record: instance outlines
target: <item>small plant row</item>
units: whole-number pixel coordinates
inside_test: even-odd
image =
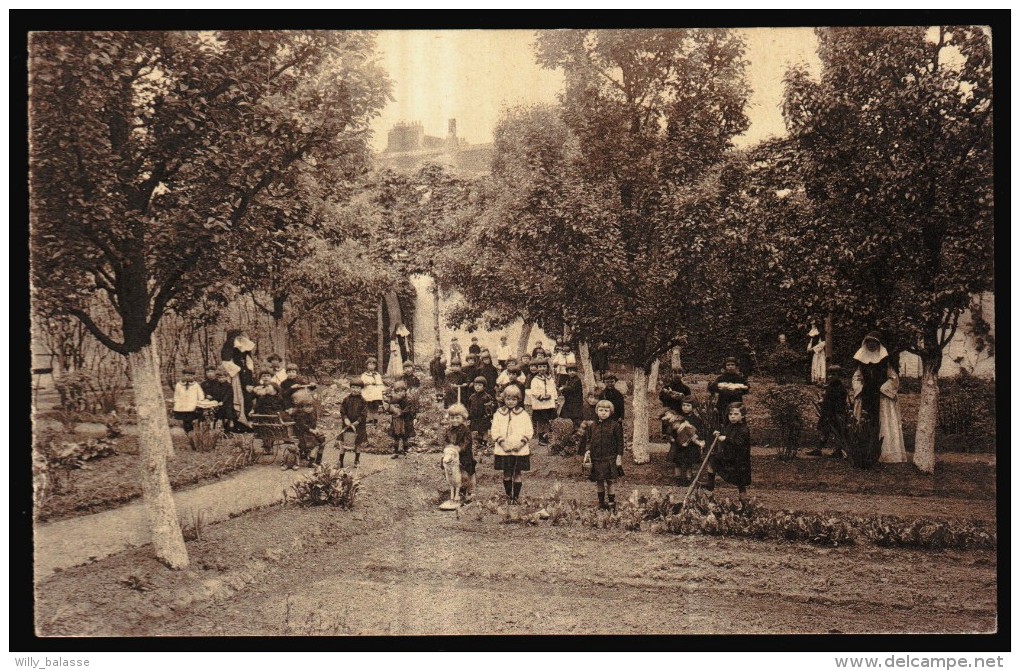
[[[649,496],[634,494],[621,504],[616,514],[596,509],[591,503],[562,499],[557,489],[551,497],[523,500],[520,506],[506,506],[500,497],[494,496],[483,504],[490,512],[500,515],[502,523],[537,524],[546,520],[554,526],[579,526],[591,528],[615,528],[687,535],[710,535],[801,542],[826,546],[834,546],[870,543],[878,546],[938,550],[995,549],[998,534],[980,521],[942,520],[927,518],[908,519],[892,516],[868,517],[766,509],[754,500],[744,501],[725,498],[718,501],[701,491],[692,496],[687,508],[682,510],[682,500],[671,494],[663,496],[653,489]]]
[[[53,439],[43,442],[41,446],[47,469],[60,468],[68,470],[88,468],[87,462],[118,454],[115,442],[105,438],[95,438],[76,442],[60,441]]]

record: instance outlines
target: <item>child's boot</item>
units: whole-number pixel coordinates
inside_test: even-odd
[[[519,503],[519,497],[522,485],[522,482],[514,482],[512,486],[512,503],[517,504]]]
[[[614,514],[617,512],[616,495],[614,494],[608,494],[608,509]]]
[[[508,500],[511,500],[513,497],[513,484],[511,480],[504,480],[503,482],[506,495]]]
[[[599,503],[599,509],[602,510],[608,509],[605,501],[606,497],[604,490],[597,492]]]

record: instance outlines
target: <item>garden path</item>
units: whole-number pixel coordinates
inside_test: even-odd
[[[34,568],[36,582],[58,570],[100,559],[149,542],[144,505],[138,500],[116,509],[45,524],[37,524],[34,531]],[[217,522],[251,509],[283,501],[285,489],[309,473],[308,469],[281,471],[277,465],[252,467],[211,483],[175,492],[174,497],[179,517],[189,523],[202,511],[204,523]],[[357,473],[362,479],[398,463],[387,455],[363,454]],[[331,445],[327,445],[323,463],[335,463],[338,453]]]

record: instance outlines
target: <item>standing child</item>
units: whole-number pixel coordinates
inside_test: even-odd
[[[711,457],[706,488],[710,492],[714,491],[715,479],[717,473],[729,482],[737,486],[742,501],[746,493],[746,488],[751,481],[750,436],[745,419],[743,406],[739,403],[731,403],[727,410],[727,421],[721,433],[717,431],[713,434],[718,440],[716,448]]]
[[[468,402],[468,416],[472,438],[476,447],[481,449],[491,427],[492,416],[496,408],[496,401],[486,388],[486,379],[482,376],[477,376],[473,382],[473,392]]]
[[[228,373],[223,368],[216,368],[216,385],[211,385],[206,393],[207,398],[220,403],[215,413],[216,420],[221,421],[224,431],[228,433],[234,431],[234,423],[237,418],[233,400],[233,390]]]
[[[480,357],[480,362],[477,369],[477,374],[485,378],[486,382],[486,389],[492,394],[495,390],[496,384],[499,374],[498,369],[492,364],[491,353],[487,350],[482,350]]]
[[[182,379],[176,383],[174,393],[173,414],[174,418],[180,420],[186,433],[193,431],[193,424],[195,420],[200,419],[200,412],[197,404],[205,398],[202,388],[195,380],[195,371],[191,368],[185,368],[182,372]]]
[[[413,361],[405,361],[403,365],[403,374],[401,379],[405,384],[408,390],[412,390],[417,389],[421,386],[421,382],[419,378],[415,373],[415,366]]]
[[[736,357],[728,357],[725,361],[724,372],[714,381],[708,385],[708,392],[717,395],[716,411],[721,424],[726,424],[728,417],[728,408],[734,403],[741,404],[744,394],[748,393],[749,389],[746,377],[738,370]]]
[[[282,470],[289,468],[297,471],[299,459],[305,459],[310,467],[321,463],[325,441],[325,436],[317,427],[317,413],[314,400],[308,395],[301,397],[292,410],[295,434],[298,440],[297,449],[288,449]]]
[[[500,343],[496,353],[497,361],[500,371],[505,370],[508,362],[512,358],[512,353],[507,341],[507,336],[504,335],[500,337]]]
[[[623,431],[622,424],[610,419],[613,412],[613,403],[605,399],[598,401],[596,408],[597,420],[588,425],[581,440],[580,449],[584,454],[584,461],[591,463],[591,472],[589,480],[597,483],[597,491],[600,509],[607,509],[616,513],[616,498],[613,492],[613,483],[615,479],[622,476],[622,459],[624,450]]]
[[[451,339],[450,348],[450,366],[456,361],[459,367],[462,363],[461,359],[462,349],[457,337],[455,336]]]
[[[287,373],[280,355],[273,353],[267,357],[267,362],[272,373],[272,381],[279,386],[287,379]]]
[[[272,381],[273,371],[264,368],[260,374],[259,383],[253,389],[254,400],[253,405],[253,414],[274,415],[284,411],[284,402],[278,385]]]
[[[295,382],[299,376],[299,370],[296,364],[288,364],[286,367],[286,379],[280,385],[281,393],[284,400],[284,404],[287,409],[294,407],[292,396],[294,389]]]
[[[477,336],[471,336],[471,343],[468,350],[470,354],[474,354],[477,357],[481,352],[481,347],[478,340]]]
[[[415,410],[413,400],[407,391],[407,385],[401,380],[397,380],[393,385],[389,401],[389,408],[391,416],[390,435],[395,440],[393,459],[397,458],[402,454],[406,455],[408,448],[408,442],[414,435],[414,426]]]
[[[520,408],[521,395],[515,386],[511,385],[504,390],[504,400],[505,406],[495,413],[490,431],[490,437],[494,445],[494,468],[502,472],[505,492],[511,504],[517,504],[522,486],[522,472],[530,470],[530,454],[529,443],[534,434],[531,418]]]
[[[464,375],[460,368],[459,362],[451,362],[448,373],[445,376],[444,408],[449,408],[453,405],[459,403],[463,405],[467,403],[467,398]]]
[[[429,372],[436,389],[442,389],[445,384],[446,366],[446,362],[443,357],[442,350],[437,348],[434,356],[429,365]]]
[[[367,357],[365,365],[366,370],[362,373],[361,377],[363,389],[362,396],[372,416],[368,423],[377,424],[377,419],[374,415],[379,412],[382,406],[385,387],[382,376],[377,369],[377,361],[375,357]]]
[[[353,432],[355,436],[353,448],[355,455],[354,467],[358,467],[360,460],[360,448],[367,440],[367,434],[366,425],[368,417],[367,410],[367,403],[362,395],[364,386],[363,378],[359,377],[350,380],[350,394],[341,402],[341,419],[344,432]],[[338,464],[343,469],[345,456],[347,449],[347,443],[338,436],[337,443],[340,454]],[[315,467],[310,462],[309,467]]]
[[[578,429],[583,418],[584,408],[582,383],[577,373],[576,364],[572,365],[568,363],[566,367],[567,374],[565,379],[558,390],[564,399],[563,405],[560,411],[560,416],[572,421],[574,429]]]
[[[555,381],[550,374],[548,364],[545,359],[537,359],[535,363],[537,370],[537,374],[532,380],[530,387],[532,402],[534,430],[539,436],[539,444],[548,445],[548,433],[551,421],[556,418],[556,409],[558,393]]]
[[[449,423],[443,434],[443,445],[455,447],[458,451],[462,486],[457,495],[463,497],[465,503],[470,502],[475,486],[476,461],[473,453],[471,431],[465,422],[468,418],[469,411],[463,404],[453,404],[448,411]]]
[[[845,424],[847,417],[847,391],[842,380],[842,368],[836,364],[827,368],[827,380],[821,406],[820,416],[817,426],[820,442],[819,447],[808,454],[815,456],[822,456],[822,451],[827,445],[829,439],[834,431],[840,431]],[[838,459],[843,452],[839,446],[833,446],[831,456]]]
[[[613,406],[613,418],[622,424],[624,418],[625,408],[625,396],[616,388],[617,376],[612,373],[607,373],[604,377],[605,386],[600,395],[600,400],[607,400],[611,402]]]
[[[692,396],[686,396],[681,400],[679,412],[667,411],[664,417],[664,422],[667,426],[666,434],[670,442],[670,450],[667,458],[674,466],[673,476],[678,478],[682,486],[689,486],[694,471],[700,460],[700,449],[705,447],[706,429],[702,420],[695,410]]]

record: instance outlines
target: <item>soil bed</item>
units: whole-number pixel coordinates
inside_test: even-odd
[[[241,635],[653,633],[989,632],[996,628],[996,556],[992,550],[926,551],[859,546],[828,548],[798,543],[540,525],[505,524],[479,502],[450,513],[436,509],[443,488],[437,454],[413,454],[364,479],[353,511],[277,506],[206,527],[201,539],[190,543],[191,569],[172,573],[153,560],[148,546],[57,573],[37,585],[37,629],[41,635]],[[928,496],[920,498],[871,494],[814,495],[769,488],[760,494],[770,507],[833,509],[871,507],[886,515],[994,519],[994,500]],[[566,496],[594,502],[594,486],[581,480],[573,459],[538,454],[524,480],[524,496],[545,496],[559,480]],[[487,498],[503,489],[489,459],[479,466],[479,498]],[[639,467],[630,466],[621,499],[634,488],[650,489]],[[716,496],[732,493],[722,486]]]

